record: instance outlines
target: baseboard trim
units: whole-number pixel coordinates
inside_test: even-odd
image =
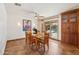
[[[56,39],[50,37],[50,39],[56,40],[57,41],[61,41]]]
[[[7,41],[6,40],[3,42],[3,46],[1,50],[0,51],[0,55],[4,55],[5,50]]]
[[[8,40],[7,41],[7,42],[12,41],[24,39],[26,38],[24,37],[20,38],[19,38]]]

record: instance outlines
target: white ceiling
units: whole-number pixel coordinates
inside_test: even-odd
[[[9,3],[5,4],[6,8],[8,11],[8,12],[12,12],[16,10],[21,11],[27,13],[31,13],[35,12],[42,16],[46,16],[45,17],[56,15],[67,10],[78,8],[79,8],[79,4],[77,3],[21,3],[21,4],[20,8],[19,6],[16,6],[12,3]],[[29,12],[30,11],[32,12]]]

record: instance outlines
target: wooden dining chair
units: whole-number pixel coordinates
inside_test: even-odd
[[[44,35],[44,43],[49,49],[49,33],[45,32]]]
[[[30,30],[27,34],[28,42],[30,46],[32,43],[32,34]]]
[[[44,32],[46,33],[44,33],[44,38],[42,40],[38,41],[38,51],[42,54],[44,54],[46,47],[47,46],[49,50],[49,33]]]
[[[28,39],[29,48],[30,46],[31,48],[35,46],[36,42],[34,37],[32,36],[32,32],[30,30],[27,35]]]

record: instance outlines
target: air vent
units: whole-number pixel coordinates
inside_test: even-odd
[[[15,3],[16,6],[21,6],[21,4],[19,3]]]

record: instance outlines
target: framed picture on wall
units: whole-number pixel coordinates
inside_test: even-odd
[[[23,31],[27,31],[31,30],[31,24],[32,26],[31,20],[29,20],[23,19]]]

